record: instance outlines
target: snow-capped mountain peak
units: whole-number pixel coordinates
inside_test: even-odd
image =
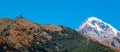
[[[88,35],[99,40],[104,40],[104,39],[112,37],[117,35],[118,33],[118,31],[113,27],[109,24],[105,22],[104,22],[100,19],[99,19],[96,17],[91,17],[86,20],[85,21],[77,30],[78,31]]]
[[[95,17],[91,17],[89,18],[88,18],[86,23],[87,23],[92,27],[96,28],[98,31],[102,31],[102,30],[96,22],[99,21],[97,22],[101,22],[103,21]]]
[[[96,17],[91,17],[86,20],[91,21],[93,21],[94,20],[102,22],[102,20],[101,20]]]

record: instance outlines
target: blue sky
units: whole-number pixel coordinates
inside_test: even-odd
[[[22,14],[25,18],[41,24],[54,24],[63,25],[69,27],[73,29],[75,29],[87,18],[93,16],[97,17],[108,23],[109,23],[119,30],[120,30],[120,0],[0,0],[0,15],[1,19],[3,17],[8,17],[13,18],[17,16],[18,15]]]

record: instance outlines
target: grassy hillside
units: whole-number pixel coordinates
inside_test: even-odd
[[[47,24],[46,25],[40,24],[35,23],[28,20],[22,19],[24,18],[19,18],[11,19],[3,18],[5,19],[0,19],[0,52],[7,52],[5,51],[11,52],[9,51],[14,52],[113,52],[115,51],[103,45],[98,43],[99,42],[95,42],[82,36],[81,35],[80,33],[76,32],[76,31],[66,27],[57,25]]]

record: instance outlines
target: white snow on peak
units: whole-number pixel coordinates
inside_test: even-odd
[[[107,23],[106,24],[110,27],[111,27],[113,31],[115,36],[117,36],[118,30],[111,25]]]
[[[87,24],[92,27],[98,30],[99,31],[103,31],[99,26],[99,24],[94,24],[96,25],[91,24],[91,21],[96,20],[94,21],[102,22],[106,25],[107,25],[111,28],[114,33],[115,37],[116,36],[118,32],[117,29],[116,29],[111,25],[107,23],[102,21],[103,20],[96,18],[98,17],[89,17],[86,22],[81,25],[80,29],[77,30],[79,30],[83,28],[85,28],[83,27]]]
[[[102,28],[101,30],[97,24],[93,25],[92,26],[91,21],[95,20],[96,21],[102,22],[102,20],[101,20],[96,17],[89,17],[86,22],[83,23],[78,30],[83,29],[81,28],[85,28],[83,27],[87,24],[92,27],[97,29],[98,31],[102,31]]]
[[[88,22],[95,20],[101,22],[103,21],[101,20],[96,17],[89,17],[87,21],[90,21]]]
[[[98,24],[93,25],[92,23],[91,25],[91,21],[95,20],[96,21],[102,22],[102,20],[101,20],[96,17],[90,17],[88,18],[86,23],[92,27],[97,29],[99,31],[103,31],[99,26]]]

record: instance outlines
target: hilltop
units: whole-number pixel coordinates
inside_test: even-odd
[[[12,19],[6,18],[1,18],[0,21],[0,52],[24,52],[22,51],[27,52],[115,52],[114,50],[108,47],[103,45],[96,41],[94,41],[90,39],[83,36],[78,32],[74,30],[72,30],[72,29],[61,25],[45,24],[38,24],[33,22],[29,20],[27,20],[21,17]]]

